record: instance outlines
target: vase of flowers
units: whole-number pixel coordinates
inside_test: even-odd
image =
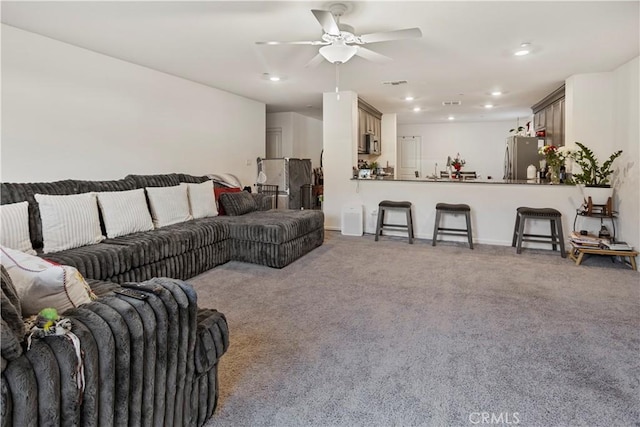
[[[456,170],[455,171],[455,177],[459,179],[460,177],[460,172],[462,168],[466,163],[466,161],[465,160],[461,158],[459,153],[457,153],[455,157],[451,160],[451,167]]]
[[[552,184],[560,184],[560,170],[565,166],[565,162],[572,154],[571,150],[567,147],[563,146],[559,147],[554,145],[546,145],[539,148],[538,153],[544,156],[546,164],[549,170],[549,179]]]

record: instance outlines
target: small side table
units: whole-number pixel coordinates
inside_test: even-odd
[[[585,254],[602,255],[628,257],[630,261],[633,270],[637,271],[637,266],[635,258],[639,253],[634,250],[612,250],[593,247],[576,246],[572,242],[572,249],[570,252],[569,257],[576,262],[576,265],[580,265],[583,259]]]

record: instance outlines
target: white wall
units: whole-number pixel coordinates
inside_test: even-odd
[[[640,247],[640,151],[638,147],[640,139],[639,84],[638,57],[611,72],[583,74],[571,76],[566,80],[566,134],[568,145],[578,141],[591,148],[602,163],[614,152],[622,148],[624,154],[614,162],[612,183],[614,190],[614,207],[619,213],[617,223],[617,236],[636,248]]]
[[[246,186],[255,181],[255,158],[265,154],[265,104],[248,99],[11,27],[2,24],[2,180],[7,182],[46,181],[71,178],[82,179],[116,179],[132,173],[147,174],[178,172],[197,174],[228,172],[236,174]]]
[[[613,103],[615,109],[613,126],[612,151],[616,149],[623,149],[623,154],[616,162],[617,170],[616,179],[617,183],[616,190],[617,207],[620,212],[619,229],[619,235],[636,249],[640,248],[640,106],[640,79],[639,56],[613,72],[613,88],[614,92]]]
[[[399,124],[397,132],[398,136],[420,136],[422,141],[422,155],[421,164],[422,176],[434,174],[435,163],[438,171],[446,170],[447,156],[455,157],[457,153],[467,162],[462,170],[475,171],[483,178],[490,176],[495,179],[502,179],[503,173],[505,146],[506,139],[509,135],[509,130],[515,127],[514,121],[500,121],[496,122],[457,123],[423,124]]]
[[[583,74],[571,76],[566,80],[565,87],[565,145],[575,147],[575,141],[580,142],[588,146],[601,158],[607,156],[611,153],[614,143],[611,137],[614,116],[613,101],[613,83],[612,72],[601,73]]]
[[[299,158],[307,158],[312,160],[312,164],[314,168],[320,166],[320,157],[323,147],[322,121],[315,118],[308,117],[294,112],[285,112],[281,113],[270,113],[266,115],[266,128],[280,128],[282,131],[282,153],[283,157]]]
[[[354,195],[358,188],[358,181],[352,181],[352,168],[357,162],[357,148],[358,98],[356,93],[349,91],[339,92],[339,100],[335,92],[323,93],[323,135],[325,155],[324,168],[324,196],[323,209],[325,216],[325,228],[339,230],[341,226],[341,212],[343,207],[353,203]]]
[[[396,162],[397,154],[397,114],[383,114],[381,122],[381,154],[378,158],[377,161],[380,167],[385,167],[388,165],[397,168]]]

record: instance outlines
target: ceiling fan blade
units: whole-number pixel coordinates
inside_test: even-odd
[[[319,41],[259,41],[254,43],[261,45],[324,45],[329,44],[329,42]]]
[[[357,49],[356,55],[368,60],[379,63],[388,62],[392,60],[392,58],[386,56],[373,51],[364,47],[358,46],[358,51]]]
[[[362,43],[372,43],[388,41],[404,39],[413,38],[418,38],[422,37],[422,31],[418,28],[411,28],[386,32],[366,34],[359,37],[359,38]]]
[[[336,21],[332,13],[328,11],[320,10],[313,9],[312,12],[322,27],[325,33],[336,36],[340,35],[340,30]]]
[[[305,66],[305,68],[313,68],[318,66],[324,59],[324,57],[320,54],[319,53],[311,59]]]

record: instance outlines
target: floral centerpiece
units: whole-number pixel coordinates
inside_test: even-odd
[[[554,183],[558,183],[560,178],[560,168],[565,165],[565,161],[572,156],[572,151],[569,147],[563,146],[559,147],[554,145],[546,145],[539,148],[538,153],[545,157],[546,165],[548,166],[551,177],[551,181]]]
[[[458,173],[466,163],[466,161],[465,160],[461,158],[459,153],[457,153],[456,157],[451,160],[451,165]]]

